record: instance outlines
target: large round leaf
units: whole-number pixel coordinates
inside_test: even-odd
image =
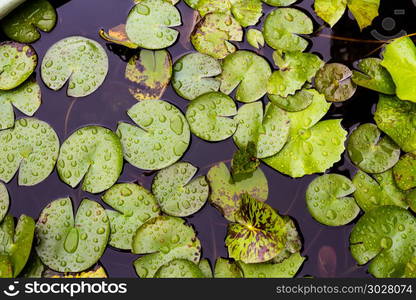
[[[242,278],[243,276],[242,272],[238,265],[237,266],[236,262],[229,259],[221,258],[221,257],[216,259],[214,271],[214,277],[217,278]]]
[[[68,80],[68,87],[67,94],[71,97],[84,97],[92,93],[99,88],[104,81],[108,71],[108,58],[106,53],[102,46],[93,40],[79,36],[72,36],[61,40],[54,44],[46,53],[42,62],[41,71],[41,75],[44,82],[51,90],[60,90]]]
[[[2,183],[0,181],[0,221],[1,223],[4,217],[5,217],[7,212],[9,208],[10,201],[9,199],[9,195],[6,186]]]
[[[188,260],[184,259],[175,259],[160,267],[156,273],[155,272],[154,278],[205,278],[204,274],[198,266],[194,263]]]
[[[180,162],[158,172],[158,174],[154,177],[152,185],[152,190],[163,212],[173,216],[184,217],[191,215],[199,211],[206,202],[209,194],[209,187],[207,182],[205,176],[201,176],[192,180],[198,169],[189,163],[184,162]]]
[[[95,201],[85,199],[80,203],[75,219],[73,212],[73,206],[70,198],[63,198],[51,202],[48,206],[43,209],[36,225],[36,233],[38,240],[38,244],[36,248],[37,253],[45,265],[54,270],[60,272],[78,272],[86,270],[93,265],[100,259],[106,248],[110,232],[109,220],[103,207]]]
[[[393,171],[395,181],[399,188],[403,190],[409,190],[416,187],[416,152],[414,153],[408,153],[400,158],[399,162],[394,166]]]
[[[252,102],[258,100],[266,94],[267,90],[267,82],[271,74],[271,69],[268,63],[264,58],[249,51],[238,51],[227,56],[223,61],[222,66],[223,70],[220,76],[218,77],[221,82],[221,92],[229,94],[236,88],[236,100],[243,102]]]
[[[32,118],[23,118],[18,120],[13,128],[0,131],[0,140],[2,145],[0,148],[0,179],[6,182],[10,181],[19,169],[19,176],[18,181],[19,185],[28,186],[35,185],[47,178],[53,170],[58,156],[59,148],[59,139],[52,127],[42,121]]]
[[[164,0],[142,0],[133,7],[128,16],[126,24],[126,32],[129,39],[140,47],[148,49],[160,49],[167,48],[175,42],[179,34],[180,33],[171,27],[181,26],[181,17],[180,13],[176,7]]]
[[[98,126],[86,126],[73,133],[62,145],[59,155],[57,169],[59,175],[62,181],[74,188],[83,180],[82,190],[92,193],[99,193],[111,187],[117,180],[121,173],[123,165],[123,157],[121,144],[119,138],[110,130],[106,128]]]
[[[306,89],[298,90],[294,95],[288,95],[287,97],[283,97],[278,95],[269,94],[268,97],[271,102],[277,106],[287,111],[291,112],[295,112],[303,110],[307,108],[313,101],[314,95]]]
[[[188,123],[180,110],[166,101],[156,100],[152,101],[143,101],[135,105],[128,110],[128,115],[139,127],[120,122],[117,131],[123,146],[124,156],[127,161],[138,168],[149,170],[161,169],[171,165],[180,159],[188,147],[190,140],[190,132]]]
[[[159,215],[160,211],[159,207],[155,198],[151,193],[141,186],[133,183],[123,183],[121,184],[117,184],[110,188],[102,197],[103,201],[116,210],[106,210],[110,222],[111,232],[109,243],[113,247],[126,250],[131,250],[133,237],[138,228],[150,219]]]
[[[352,79],[354,83],[358,85],[381,93],[394,95],[396,90],[395,85],[392,78],[390,74],[381,64],[381,60],[377,58],[367,58],[359,61],[357,66],[359,71],[353,71]]]

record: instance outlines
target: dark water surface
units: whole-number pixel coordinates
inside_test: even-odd
[[[88,97],[77,99],[66,97],[66,87],[57,92],[51,91],[42,83],[38,71],[37,78],[42,87],[42,104],[35,117],[50,123],[58,134],[62,143],[75,129],[91,124],[98,124],[115,130],[119,121],[129,121],[126,111],[137,102],[129,93],[128,84],[124,77],[126,61],[136,51],[127,51],[120,46],[108,44],[99,38],[98,31],[101,27],[107,29],[124,22],[128,12],[133,5],[131,0],[85,0],[53,1],[58,11],[58,24],[51,33],[43,33],[41,39],[33,45],[41,60],[49,47],[61,39],[69,36],[80,35],[96,40],[106,48],[110,62],[110,68],[108,76],[102,87]],[[295,219],[302,234],[303,240],[302,254],[308,258],[298,276],[312,275],[318,277],[360,277],[369,276],[366,272],[366,266],[358,267],[350,254],[348,247],[348,238],[353,225],[338,227],[328,227],[320,224],[313,220],[307,211],[304,197],[306,188],[316,175],[295,179],[285,176],[262,164],[261,167],[268,179],[270,191],[268,203],[281,213],[289,215]],[[343,19],[332,30],[323,27],[321,33],[360,39],[392,39],[396,34],[411,33],[416,31],[415,11],[416,7],[411,0],[398,0],[396,1],[382,1],[381,14],[374,22],[372,27],[360,34],[357,23],[349,16],[344,15]],[[69,196],[73,199],[76,208],[83,198],[90,198],[104,204],[100,199],[100,195],[93,195],[83,192],[80,188],[72,189],[60,181],[55,171],[48,179],[35,187],[17,187],[17,177],[7,185],[11,198],[11,213],[16,217],[23,213],[31,216],[36,219],[47,204],[57,198]],[[224,244],[227,222],[216,209],[206,204],[202,210],[187,220],[196,227],[203,249],[203,257],[209,258],[212,264],[218,256],[228,256]],[[325,37],[312,37],[309,51],[319,53],[325,60],[344,63],[352,67],[355,60],[365,57],[380,44],[332,40]],[[363,122],[372,122],[372,113],[378,97],[376,93],[359,88],[355,96],[347,102],[333,107],[326,118],[344,118],[343,126],[350,130]],[[200,168],[200,174],[205,174],[214,163],[221,161],[229,161],[236,149],[231,139],[218,143],[208,143],[193,136],[191,144],[183,159]],[[138,256],[125,252],[121,252],[108,247],[101,261],[111,277],[136,277],[132,263]],[[182,2],[177,5],[181,12],[184,25],[179,28],[181,32],[180,40],[173,46],[168,49],[174,60],[193,49],[189,42],[189,33],[192,29],[193,11]],[[136,181],[150,189],[152,175],[135,168],[126,163],[119,182]],[[356,172],[345,154],[343,159],[330,170],[350,177]],[[293,6],[308,12],[315,20],[315,30],[319,29],[323,22],[313,13],[312,0],[303,0]],[[169,87],[163,98],[185,111],[188,101],[182,99]],[[271,49],[266,47],[257,52],[268,57],[271,63]],[[256,50],[245,43],[239,43],[238,48]],[[273,8],[264,5],[265,13]]]

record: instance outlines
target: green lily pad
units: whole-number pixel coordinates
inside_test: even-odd
[[[37,55],[35,51],[31,46],[14,42],[7,42],[9,41],[0,43],[0,90],[10,90],[17,87],[29,78],[37,66]]]
[[[259,167],[250,177],[234,183],[234,181],[227,167],[224,163],[220,163],[210,168],[207,177],[211,188],[210,201],[223,215],[228,221],[235,221],[235,214],[239,209],[241,205],[241,198],[243,194],[248,194],[260,201],[266,201],[268,196],[268,185],[267,178]]]
[[[252,28],[247,31],[247,42],[253,47],[257,49],[264,47],[265,42],[263,34],[260,30],[254,29]]]
[[[184,259],[175,259],[160,267],[156,273],[155,272],[154,278],[206,278],[204,274],[198,266],[194,263],[188,260]]]
[[[101,45],[93,40],[79,36],[72,36],[61,40],[54,44],[46,53],[42,62],[41,71],[42,81],[51,89],[55,91],[61,89],[68,81],[68,86],[67,95],[71,97],[84,97],[91,94],[99,88],[104,81],[108,72],[109,64],[107,54]]]
[[[13,270],[12,265],[7,255],[0,255],[0,278],[13,278]]]
[[[158,100],[151,101],[143,101],[135,105],[127,111],[129,116],[139,127],[121,122],[118,127],[117,132],[123,146],[124,156],[129,163],[138,168],[148,170],[155,170],[164,168],[171,165],[180,159],[187,149],[190,142],[190,132],[188,123],[180,110],[166,101]]]
[[[416,153],[408,153],[401,157],[398,163],[394,166],[393,171],[395,181],[398,187],[403,190],[409,190],[416,187]]]
[[[301,177],[305,175],[322,172],[330,168],[333,164],[341,159],[341,155],[345,149],[344,144],[347,133],[342,127],[339,119],[318,122],[329,110],[330,104],[326,102],[325,97],[314,90],[309,90],[314,96],[313,103],[304,110],[297,112],[289,112],[288,115],[291,122],[291,127],[288,142],[279,153],[262,161],[280,172],[288,175],[292,177]]]
[[[175,259],[186,259],[196,264],[199,262],[201,253],[201,245],[196,235],[195,231],[191,227],[186,225],[184,220],[179,218],[166,216],[160,216],[150,220],[138,229],[133,240],[133,246],[132,251],[136,254],[147,254],[139,258],[134,262],[134,266],[138,275],[142,278],[152,278],[160,267]]]
[[[110,130],[106,128],[98,126],[86,126],[74,132],[62,145],[59,155],[57,167],[58,174],[62,181],[74,188],[83,180],[82,186],[82,190],[92,193],[99,193],[108,189],[116,182],[121,173],[123,165],[123,158],[122,147],[119,138]]]
[[[2,20],[1,25],[2,30],[9,38],[22,43],[31,43],[41,38],[38,29],[45,32],[49,32],[54,28],[57,21],[57,15],[53,6],[46,0],[34,0],[27,2],[25,2],[16,9],[4,19]]]
[[[285,144],[288,138],[290,127],[290,121],[287,113],[278,107],[272,104],[267,104],[265,112],[263,115],[263,106],[261,102],[256,102],[254,103],[246,104],[239,109],[238,114],[235,119],[238,123],[237,129],[233,137],[236,144],[240,149],[246,147],[250,141],[256,144],[256,157],[260,158],[264,158],[272,156],[279,152]]]
[[[237,122],[232,118],[237,112],[236,105],[233,99],[226,95],[219,92],[211,92],[200,96],[191,102],[188,107],[186,113],[186,118],[188,121],[192,133],[204,140],[215,142],[224,140],[232,136],[236,130],[237,126]]]
[[[414,126],[416,118],[416,104],[406,101],[400,101],[398,98],[384,95],[380,95],[379,101],[377,107],[374,117],[378,127],[397,143],[404,152],[412,152],[416,151],[416,126]]]
[[[249,51],[240,50],[227,56],[223,61],[222,67],[223,69],[222,74],[218,77],[221,82],[220,91],[226,94],[230,94],[236,88],[236,100],[243,102],[252,102],[258,100],[266,94],[267,90],[267,82],[271,74],[271,69],[268,63],[264,58]]]
[[[108,276],[106,273],[105,269],[98,263],[96,265],[82,272],[67,272],[63,273],[54,271],[50,269],[45,270],[42,275],[43,278],[108,278]]]
[[[173,28],[181,25],[181,16],[179,11],[175,6],[164,0],[142,0],[133,7],[128,16],[126,24],[126,32],[129,39],[140,47],[153,50],[166,48],[174,44],[179,34],[179,32]],[[146,31],[142,29],[146,27]]]
[[[4,184],[0,182],[0,222],[3,220],[6,215],[9,208],[10,201],[8,192],[6,187]]]
[[[354,83],[358,85],[381,93],[393,95],[395,94],[396,88],[392,78],[390,74],[381,64],[382,60],[375,58],[367,58],[359,61],[357,66],[359,71],[353,71],[352,79]]]
[[[47,269],[45,265],[44,265],[39,257],[36,253],[36,251],[32,251],[32,252],[27,263],[25,267],[21,273],[21,276],[25,278],[42,278],[42,276],[46,270]]]
[[[353,163],[362,170],[368,173],[381,173],[393,167],[398,161],[400,157],[400,149],[388,136],[381,137],[381,131],[373,124],[368,123],[360,126],[352,132],[349,138],[347,148],[349,156]]]
[[[243,278],[243,275],[241,270],[238,265],[234,261],[220,257],[216,260],[215,264],[214,273],[214,278]]]
[[[356,188],[354,196],[359,206],[366,212],[378,207],[386,205],[394,205],[405,208],[409,207],[406,201],[406,194],[398,188],[394,180],[392,169],[385,172],[371,176],[359,170],[353,179],[353,183]]]
[[[0,91],[0,129],[6,129],[10,128],[14,126],[14,117],[13,106],[15,107],[26,115],[31,116],[37,111],[41,104],[41,92],[40,87],[34,79],[30,79],[26,81],[26,82],[14,89],[6,91]]]
[[[261,1],[271,6],[275,6],[279,7],[284,6],[288,6],[296,2],[298,0],[263,0]]]
[[[201,16],[204,16],[210,13],[226,13],[230,11],[231,7],[231,1],[229,0],[184,0],[185,3],[192,8],[196,10],[200,13]]]
[[[207,55],[196,52],[193,53],[190,53],[182,57],[177,61],[175,63],[173,69],[174,70],[172,82],[173,87],[179,96],[188,100],[192,100],[206,93],[211,92],[218,91],[220,87],[220,81],[216,78],[212,78],[222,73],[221,64],[215,59]]]
[[[163,95],[170,81],[172,74],[172,61],[169,52],[165,50],[154,51],[146,50],[141,50],[139,55],[132,56],[126,67],[125,76],[130,82],[129,92],[138,100],[151,100],[160,99]]]
[[[103,29],[99,29],[99,34],[101,38],[108,42],[118,44],[132,49],[136,49],[140,46],[135,43],[132,42],[128,37],[126,31],[126,25],[124,24],[120,24],[108,30],[108,32]]]
[[[416,278],[416,257],[415,255],[406,265],[405,271],[403,277],[404,278]]]
[[[266,17],[263,28],[263,33],[266,43],[271,47],[283,51],[304,51],[308,45],[308,41],[299,35],[302,34],[311,34],[313,31],[313,24],[311,19],[306,14],[299,10],[294,8],[279,8],[274,10]]]
[[[416,212],[416,189],[412,189],[407,195],[406,201],[409,205],[409,206],[413,212]]]
[[[240,42],[243,38],[243,30],[239,23],[231,16],[227,14],[214,13],[208,14],[199,22],[197,24],[191,37],[191,41],[196,50],[201,53],[209,55],[217,59],[223,59],[228,55],[235,52],[238,49],[230,42],[233,41]]]
[[[291,112],[295,112],[300,111],[305,109],[313,102],[314,94],[309,92],[306,88],[298,91],[293,95],[289,95],[286,97],[282,97],[278,95],[269,94],[268,97],[270,101],[275,105],[287,111]]]
[[[152,185],[152,191],[160,206],[161,210],[165,213],[173,216],[184,217],[189,216],[199,211],[206,202],[209,194],[209,187],[207,182],[205,176],[200,176],[192,180],[198,169],[189,163],[184,162],[180,162],[158,172],[158,174],[154,177]]]
[[[212,278],[213,276],[213,275],[210,263],[208,259],[201,259],[198,265],[198,266],[204,275],[205,278]]]
[[[296,91],[301,89],[306,82],[310,82],[318,70],[323,66],[324,62],[315,54],[298,52],[289,52],[282,54],[275,52],[274,57],[279,70],[274,72],[271,76],[268,83],[268,93],[278,95],[282,97],[286,97],[290,95],[294,95]]]
[[[324,66],[316,73],[315,84],[316,89],[321,93],[325,95],[326,99],[331,102],[341,102],[345,101],[349,99],[355,94],[356,90],[356,84],[352,81],[352,77],[353,73],[348,67],[342,64],[336,63],[331,63]]]
[[[413,232],[416,232],[416,221],[414,216],[407,210],[396,206],[381,206],[370,211],[363,215],[354,227],[350,236],[350,249],[353,256],[360,266],[370,262],[368,270],[371,274],[377,278],[385,278],[389,277],[394,278],[403,277],[407,263],[416,255],[416,237]]]
[[[360,208],[353,197],[347,197],[355,191],[353,183],[349,179],[344,176],[336,174],[326,174],[313,180],[306,191],[306,203],[310,213],[314,219],[323,224],[330,226],[339,226],[347,224],[356,218],[360,211]]]
[[[256,157],[257,153],[256,145],[252,142],[248,142],[247,146],[239,149],[234,153],[233,158],[231,162],[231,166],[233,178],[235,182],[238,182],[245,179],[250,178],[257,169],[259,167],[260,163],[259,159]]]
[[[133,183],[123,183],[112,186],[102,197],[103,201],[116,210],[106,210],[106,212],[110,222],[111,230],[109,244],[114,247],[119,249],[128,250],[132,249],[132,243],[133,237],[138,228],[150,219],[159,215],[160,215],[160,209],[154,196],[147,190],[141,186]]]
[[[33,118],[23,118],[18,120],[13,128],[0,131],[0,139],[2,146],[0,149],[0,179],[8,183],[19,169],[19,173],[18,184],[22,186],[32,186],[39,183],[48,177],[53,170],[58,156],[59,148],[59,139],[53,128],[44,122]]]

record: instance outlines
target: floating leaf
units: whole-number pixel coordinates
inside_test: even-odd
[[[185,225],[184,220],[179,218],[166,216],[160,216],[150,220],[139,228],[136,233],[133,242],[133,253],[140,254],[148,254],[139,258],[134,262],[134,266],[138,275],[142,278],[152,278],[160,267],[175,259],[186,259],[196,264],[199,262],[201,253],[201,245],[199,240],[197,239],[195,231],[189,226]]]
[[[263,34],[260,30],[254,29],[252,28],[247,31],[247,42],[253,47],[257,49],[264,47],[265,42]]]
[[[230,11],[231,7],[231,1],[229,0],[184,0],[185,3],[192,8],[196,10],[200,13],[201,16],[204,16],[210,13],[226,13]]]
[[[271,47],[283,51],[303,51],[307,48],[308,44],[307,40],[299,36],[299,34],[311,34],[313,31],[313,24],[311,19],[306,14],[299,10],[294,8],[279,8],[274,10],[266,17],[263,28],[263,33],[266,43]]]
[[[242,278],[243,276],[241,269],[239,267],[234,261],[220,257],[216,260],[215,264],[214,273],[214,278]]]
[[[398,187],[403,190],[409,190],[416,187],[416,153],[408,153],[401,157],[398,163],[394,166],[393,171],[395,181]]]
[[[369,123],[360,126],[352,132],[349,138],[347,147],[349,156],[353,163],[362,170],[368,173],[382,173],[393,167],[398,162],[400,155],[400,149],[388,136],[381,137],[381,132],[376,125]]]
[[[46,270],[43,275],[42,277],[49,278],[108,278],[108,276],[104,268],[98,264],[97,265],[83,272],[76,273],[76,272],[61,273],[53,271],[54,270]]]
[[[91,94],[99,88],[104,81],[107,74],[109,65],[107,55],[102,46],[93,40],[79,36],[73,36],[61,40],[54,44],[46,53],[42,62],[41,71],[41,75],[44,82],[51,90],[60,90],[68,81],[68,86],[67,95],[71,97],[84,97]]]
[[[298,0],[263,0],[261,1],[271,6],[275,6],[279,7],[284,6],[289,6],[289,5],[294,3]]]
[[[341,102],[345,101],[349,99],[354,95],[356,91],[356,87],[355,83],[351,79],[353,72],[346,66],[342,64],[336,63],[331,63],[324,66],[316,73],[315,84],[316,88],[320,93],[324,94],[327,100],[331,102]]]
[[[416,104],[406,101],[400,101],[398,98],[384,95],[380,95],[379,101],[377,107],[374,117],[378,127],[397,143],[404,152],[412,152],[416,151],[416,128],[415,124],[416,112]]]
[[[17,87],[29,78],[37,66],[37,55],[35,51],[31,46],[14,42],[9,42],[8,41],[0,43],[0,90],[10,90]]]
[[[235,118],[238,123],[237,129],[233,137],[236,144],[240,148],[246,147],[250,141],[256,144],[256,157],[261,158],[269,157],[279,152],[285,144],[288,138],[290,126],[290,121],[287,113],[278,107],[272,104],[267,104],[265,112],[263,115],[263,106],[261,102],[257,102],[244,105],[239,109],[237,117]]]
[[[301,238],[293,220],[289,217],[288,216],[284,216],[283,218],[285,223],[284,229],[286,234],[286,241],[284,247],[280,253],[272,259],[273,264],[274,263],[280,263],[291,256],[291,255],[300,251],[302,246],[302,243]]]
[[[414,216],[407,210],[396,206],[382,206],[369,211],[363,215],[354,227],[350,236],[350,249],[353,256],[360,266],[370,262],[368,270],[371,274],[377,278],[396,278],[404,276],[406,264],[416,255],[416,237],[414,233],[416,230],[416,221]]]
[[[256,156],[257,154],[256,146],[253,142],[249,142],[246,147],[240,148],[234,153],[231,165],[234,182],[238,182],[245,179],[250,178],[260,165],[260,162]]]
[[[55,26],[57,19],[57,15],[53,6],[46,0],[34,0],[25,2],[17,8],[4,19],[2,20],[1,25],[3,31],[9,38],[22,43],[31,43],[41,38],[38,29],[45,32],[51,31]]]
[[[0,131],[0,139],[2,146],[0,149],[0,179],[8,183],[19,169],[19,173],[18,184],[22,186],[32,186],[39,183],[48,177],[53,170],[58,156],[59,148],[59,138],[51,126],[44,122],[33,118],[23,118],[18,120],[13,128]]]
[[[3,220],[6,215],[9,208],[10,201],[9,199],[9,195],[6,186],[2,183],[0,181],[0,222]]]
[[[186,117],[190,126],[191,132],[200,138],[204,140],[215,142],[224,140],[232,136],[236,130],[237,122],[230,117],[234,116],[237,112],[236,105],[232,98],[224,94],[217,92],[211,92],[200,96],[191,102],[188,107],[186,113]]]
[[[99,34],[101,38],[109,42],[117,44],[133,49],[135,49],[139,47],[137,44],[132,42],[128,37],[126,31],[126,25],[124,24],[120,24],[108,30],[108,34],[104,29],[100,29]]]
[[[42,278],[42,276],[46,268],[46,267],[42,262],[39,257],[36,253],[36,251],[32,251],[31,255],[26,265],[21,274],[22,277],[27,278]]]
[[[413,212],[416,212],[416,189],[414,189],[407,194],[407,198],[406,200],[410,207]]]
[[[306,203],[310,213],[314,219],[323,224],[330,226],[339,226],[347,224],[356,218],[360,211],[360,209],[353,197],[347,197],[355,191],[353,183],[349,179],[344,176],[336,174],[326,174],[313,180],[306,191]]]
[[[77,214],[74,219],[73,206],[70,198],[63,198],[51,202],[48,206],[43,209],[36,225],[36,234],[38,238],[38,244],[36,248],[37,253],[45,265],[54,270],[60,272],[80,272],[85,270],[92,266],[100,259],[106,248],[110,232],[109,220],[103,207],[95,201],[84,199],[79,206]]]
[[[218,208],[227,220],[231,221],[235,221],[235,213],[239,210],[241,203],[241,196],[246,193],[260,201],[266,201],[268,196],[268,184],[267,179],[259,167],[249,178],[236,182],[234,182],[228,169],[224,163],[219,163],[211,168],[208,173],[207,176],[211,189],[210,199],[211,204]]]
[[[211,267],[210,263],[208,259],[201,259],[198,265],[198,266],[204,275],[205,278],[212,278],[213,276]]]
[[[139,127],[121,122],[118,127],[117,132],[123,146],[124,154],[125,159],[134,166],[141,169],[152,170],[161,169],[171,165],[180,159],[188,147],[190,140],[190,132],[188,123],[180,110],[166,101],[158,100],[152,101],[143,101],[135,105],[127,111],[129,116]]]
[[[301,177],[308,174],[323,172],[332,166],[333,164],[341,159],[341,155],[345,149],[344,144],[347,133],[340,124],[341,120],[337,119],[318,122],[326,113],[331,105],[325,101],[324,96],[311,89],[310,91],[315,96],[312,104],[307,108],[299,112],[288,113],[291,125],[288,142],[279,153],[271,157],[264,159],[264,162],[273,168],[292,177]]]
[[[400,207],[407,208],[406,198],[406,194],[398,188],[394,180],[392,170],[387,171],[379,174],[374,174],[373,177],[359,170],[353,179],[353,183],[356,188],[354,196],[359,206],[366,212],[378,207],[386,205],[395,205]]]
[[[271,70],[267,60],[249,51],[240,50],[227,56],[223,61],[222,66],[223,70],[222,74],[218,77],[221,82],[221,92],[229,94],[236,88],[236,100],[243,102],[252,102],[258,100],[266,94],[267,90],[267,82],[271,74]]]
[[[170,81],[172,74],[172,61],[169,52],[162,50],[157,51],[141,50],[139,55],[132,56],[126,67],[125,76],[131,83],[129,89],[130,93],[138,100],[149,100],[160,99],[163,95]]]
[[[172,82],[173,87],[180,96],[188,100],[192,100],[206,93],[211,92],[218,91],[220,87],[220,81],[213,77],[222,73],[221,64],[215,59],[207,55],[196,52],[181,57],[174,65],[173,71],[174,70]]]
[[[229,41],[242,41],[243,37],[243,32],[242,28],[236,20],[232,16],[225,14],[214,13],[212,14],[208,14],[197,24],[191,37],[191,42],[197,51],[211,56],[217,59],[223,59],[228,55],[235,52],[238,49]]]
[[[175,259],[160,267],[155,274],[153,278],[205,278],[204,273],[200,269],[194,262],[184,259]]]
[[[162,49],[171,46],[176,40],[178,38],[179,32],[173,28],[181,25],[181,16],[179,10],[174,6],[168,2],[163,0],[142,0],[133,7],[128,16],[126,24],[126,32],[129,39],[140,47],[147,49]]]
[[[274,104],[279,107],[287,111],[291,112],[295,112],[300,111],[305,109],[313,102],[314,94],[309,92],[306,88],[298,91],[293,95],[289,95],[286,97],[282,97],[278,95],[270,94],[268,96],[269,100]]]
[[[121,173],[123,165],[123,156],[121,144],[119,138],[110,130],[106,128],[98,126],[86,126],[74,132],[62,145],[59,155],[57,169],[59,175],[62,181],[74,188],[83,180],[82,190],[92,193],[99,193],[111,187],[117,180]]]
[[[133,183],[123,183],[112,186],[102,197],[103,201],[116,210],[105,210],[109,219],[111,228],[111,233],[109,243],[112,246],[119,249],[131,250],[133,237],[138,228],[150,219],[159,215],[160,215],[160,210],[155,198],[151,193],[141,186]]]
[[[381,64],[381,60],[377,58],[367,58],[359,61],[357,66],[359,71],[353,71],[352,79],[354,83],[358,85],[381,93],[394,95],[396,90],[395,85],[392,78],[390,74]]]

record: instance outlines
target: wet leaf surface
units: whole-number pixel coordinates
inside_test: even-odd
[[[399,188],[403,190],[409,190],[416,187],[416,153],[408,153],[401,157],[398,163],[394,166],[393,171],[395,181]]]
[[[188,260],[184,259],[175,259],[160,267],[154,276],[154,278],[205,278],[205,276],[198,266],[194,263]]]
[[[0,181],[0,222],[3,220],[6,215],[9,208],[10,202],[9,195],[6,186],[2,183]]]
[[[264,47],[265,42],[263,34],[260,30],[251,28],[247,32],[247,42],[253,47],[257,49]]]
[[[216,261],[215,263],[214,274],[214,278],[242,278],[243,276],[242,272],[238,265],[233,261],[229,259],[219,257]]]
[[[278,95],[269,94],[268,97],[271,102],[275,105],[287,111],[291,112],[295,112],[300,111],[305,109],[313,102],[314,94],[309,92],[306,88],[298,91],[293,95],[289,95],[286,97],[282,97]]]
[[[367,58],[359,61],[357,65],[358,71],[353,71],[352,79],[354,83],[358,85],[381,93],[393,95],[395,94],[396,88],[392,78],[390,74],[381,64],[382,60],[377,58]]]

